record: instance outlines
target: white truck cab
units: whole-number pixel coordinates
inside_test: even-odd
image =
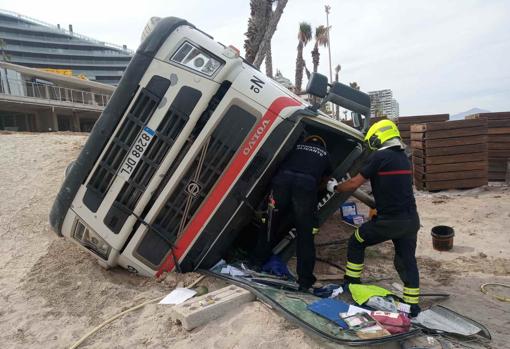
[[[269,182],[281,161],[304,134],[318,134],[326,140],[337,179],[356,171],[364,154],[361,132],[325,115],[244,61],[232,47],[226,47],[181,18],[168,17],[160,20],[138,49],[109,103],[94,127],[80,155],[69,170],[51,211],[50,222],[56,232],[90,252],[105,267],[119,266],[144,275],[158,275],[167,270],[190,271],[215,264],[229,248],[234,240],[250,222],[254,210],[266,195]],[[310,92],[367,116],[368,95],[337,83],[327,91],[327,83],[317,74],[311,83]],[[349,195],[325,195],[319,206],[319,221],[324,221]]]

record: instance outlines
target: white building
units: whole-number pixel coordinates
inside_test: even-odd
[[[399,104],[396,99],[392,99],[392,103],[393,117],[395,118],[399,117]]]
[[[368,92],[371,100],[371,115],[377,116],[379,117],[383,116],[391,118],[395,118],[399,116],[399,105],[397,101],[393,98],[393,94],[390,88],[382,90]]]

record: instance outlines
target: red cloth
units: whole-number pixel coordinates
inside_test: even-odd
[[[409,331],[411,323],[409,318],[403,314],[386,312],[382,311],[375,311],[370,314],[377,321],[386,329],[392,334],[405,333]]]

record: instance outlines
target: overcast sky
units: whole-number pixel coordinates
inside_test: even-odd
[[[391,88],[400,105],[400,115],[428,113],[457,113],[476,107],[496,111],[510,111],[510,0],[504,0],[316,0],[289,0],[273,40],[273,67],[281,70],[284,75],[294,81],[298,23],[305,20],[315,27],[326,22],[324,3],[332,7],[330,16],[332,61],[333,66],[341,64],[340,80],[345,83],[357,80],[363,91]],[[152,16],[176,16],[186,19],[224,44],[232,44],[242,50],[249,12],[249,0],[184,0],[107,1],[89,0],[85,2],[49,0],[1,0],[0,7],[53,24],[60,24],[65,27],[71,22],[76,33],[136,49],[146,22]],[[319,72],[329,75],[327,48],[322,48]],[[312,43],[304,49],[305,59],[310,67]]]

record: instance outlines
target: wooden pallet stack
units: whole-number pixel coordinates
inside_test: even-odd
[[[473,120],[465,120],[416,124],[411,126],[411,145],[413,152],[414,183],[417,189],[432,191],[450,189],[472,188],[486,185],[488,181],[487,119],[475,119]]]
[[[434,114],[432,115],[428,115],[406,116],[400,116],[397,123],[402,139],[405,144],[409,146],[410,142],[411,125],[416,124],[436,122],[443,122],[449,120],[449,114]]]
[[[489,181],[505,181],[506,179],[508,168],[508,163],[510,160],[510,112],[496,112],[492,113],[482,113],[469,116],[465,119],[487,119],[488,124],[488,177]]]

